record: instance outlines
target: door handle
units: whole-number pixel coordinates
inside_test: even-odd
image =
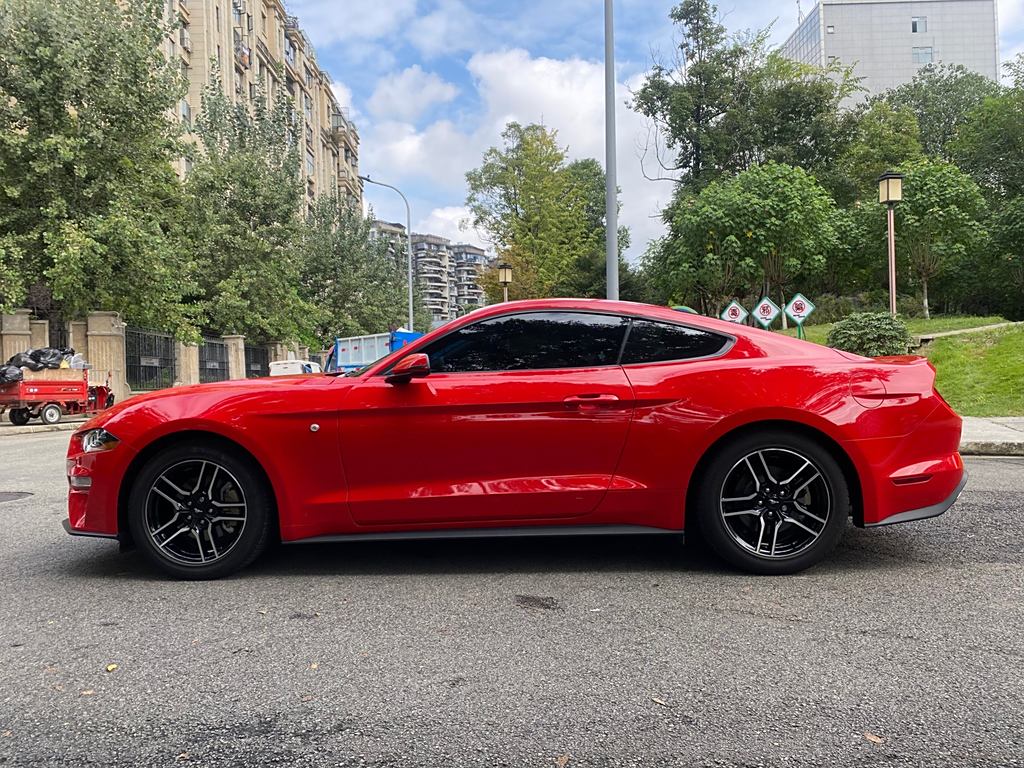
[[[614,403],[619,401],[619,397],[613,394],[604,394],[597,393],[593,394],[583,394],[566,397],[563,402],[567,404],[581,408],[593,408],[603,404],[607,404]]]

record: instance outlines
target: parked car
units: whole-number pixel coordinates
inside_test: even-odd
[[[475,311],[361,369],[343,375],[235,381],[179,388],[132,398],[88,422],[72,436],[68,452],[69,534],[116,538],[138,547],[149,561],[174,576],[190,579],[219,577],[248,565],[278,536],[286,542],[588,533],[681,535],[694,519],[713,549],[735,566],[759,574],[793,573],[821,561],[836,545],[848,523],[867,528],[942,515],[967,482],[958,448],[961,420],[934,389],[934,371],[925,359],[911,356],[868,359],[777,334],[654,306],[592,300],[544,300],[501,304]]]
[[[269,364],[269,376],[273,377],[306,374],[317,373],[321,373],[322,369],[319,363],[306,360],[287,360],[285,361],[274,361]]]

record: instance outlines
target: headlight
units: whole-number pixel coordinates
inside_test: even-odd
[[[82,449],[85,453],[105,451],[113,449],[119,444],[119,440],[115,436],[104,429],[93,429],[82,434]]]

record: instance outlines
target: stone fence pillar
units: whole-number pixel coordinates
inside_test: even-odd
[[[131,395],[126,378],[126,353],[124,329],[125,325],[117,312],[104,311],[88,313],[86,323],[90,369],[90,382],[99,386],[108,381],[118,403]]]
[[[17,309],[10,315],[0,315],[0,355],[2,355],[1,364],[16,354],[28,350],[31,346],[30,309]]]
[[[73,321],[68,324],[68,345],[78,353],[82,354],[86,361],[90,363],[87,332],[87,323],[83,321]]]
[[[294,359],[294,356],[289,356],[289,352],[288,345],[283,342],[271,342],[267,344],[269,356],[269,361],[271,362],[286,361],[284,360]]]
[[[247,378],[247,374],[245,362],[245,337],[241,335],[226,335],[222,337],[226,346],[228,367],[228,375],[229,379],[243,379]]]
[[[49,347],[49,321],[32,319],[30,323],[31,347],[38,348]]]
[[[181,386],[199,383],[199,346],[192,344],[187,344],[180,342],[176,342],[175,353],[177,377],[174,386]]]

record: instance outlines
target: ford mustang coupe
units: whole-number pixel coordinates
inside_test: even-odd
[[[272,541],[309,542],[500,535],[672,533],[694,525],[714,551],[737,567],[759,574],[790,574],[817,563],[835,547],[848,522],[867,528],[934,517],[950,508],[967,481],[958,448],[962,421],[934,389],[934,370],[922,357],[863,358],[778,334],[648,305],[594,300],[543,300],[501,304],[474,311],[365,368],[342,375],[319,374],[190,386],[134,397],[95,417],[72,435],[68,452],[69,534],[115,538],[138,547],[151,563],[178,578],[203,579],[227,575],[251,563]]]

